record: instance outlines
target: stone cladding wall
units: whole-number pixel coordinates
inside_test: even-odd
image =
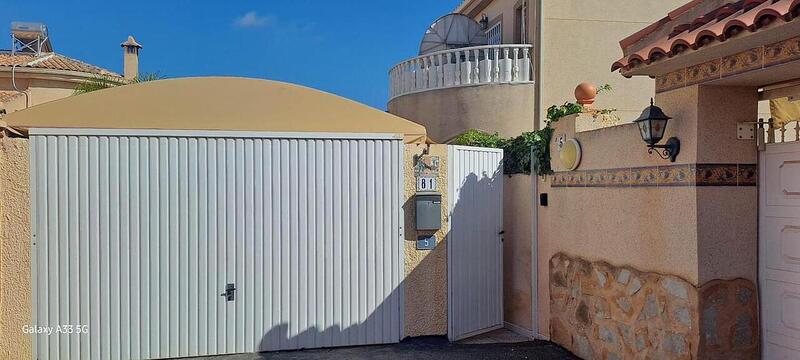
[[[752,282],[742,279],[728,281],[715,280],[699,288],[679,277],[643,271],[624,266],[619,267],[603,262],[592,262],[558,253],[550,259],[550,338],[584,359],[757,359],[759,345],[757,294]]]

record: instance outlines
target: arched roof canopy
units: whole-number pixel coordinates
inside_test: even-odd
[[[422,125],[332,94],[297,85],[267,80],[227,77],[200,77],[161,80],[121,86],[71,97],[39,105],[7,115],[3,120],[11,127],[24,130],[32,128],[73,128],[257,131],[286,132],[386,133],[403,134],[407,142],[425,142],[426,130]]]

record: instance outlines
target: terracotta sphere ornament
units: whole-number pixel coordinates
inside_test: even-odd
[[[576,87],[574,92],[577,103],[586,106],[591,106],[595,101],[597,93],[597,89],[593,84],[586,82],[582,82]]]

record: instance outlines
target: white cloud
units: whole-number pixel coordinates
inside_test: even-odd
[[[270,16],[263,16],[259,15],[256,11],[250,11],[235,19],[234,24],[235,26],[245,28],[262,27],[270,25],[274,22],[274,17]]]

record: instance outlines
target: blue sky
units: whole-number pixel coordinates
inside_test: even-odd
[[[386,109],[388,69],[396,63],[416,55],[421,37],[427,26],[438,17],[452,11],[461,0],[435,0],[417,1],[395,0],[330,1],[314,0],[207,1],[161,0],[126,1],[129,7],[118,1],[110,0],[68,1],[4,0],[0,20],[0,34],[8,34],[11,21],[45,22],[49,27],[54,47],[57,52],[118,72],[122,71],[122,51],[118,45],[131,33],[144,47],[140,55],[140,72],[158,72],[167,77],[218,75],[242,76],[280,80],[301,84],[344,96],[380,109]],[[10,37],[3,35],[0,39],[0,48],[10,48]]]

